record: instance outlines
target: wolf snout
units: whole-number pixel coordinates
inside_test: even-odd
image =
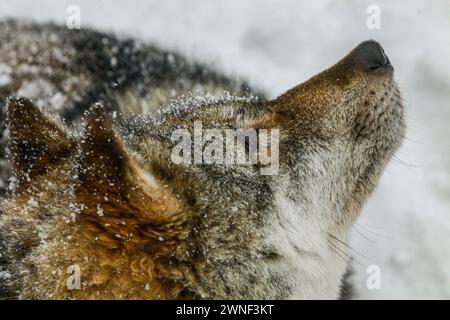
[[[381,45],[377,42],[373,40],[367,40],[358,45],[354,50],[350,58],[353,63],[363,66],[366,70],[371,71],[386,67],[391,65],[389,59],[386,55]]]

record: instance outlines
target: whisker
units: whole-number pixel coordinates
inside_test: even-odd
[[[416,172],[413,170],[421,167],[420,166],[406,163],[401,160],[394,155],[391,159],[392,162],[398,165],[406,168],[412,173]]]
[[[376,232],[371,230],[367,227],[365,227],[362,225],[358,223],[356,223],[357,225],[373,235],[374,235],[386,238],[393,239],[393,237],[391,236],[379,233]]]
[[[373,243],[378,244],[378,242],[372,239],[367,237],[360,232],[356,227],[356,223],[352,228],[362,237],[368,241]]]
[[[387,227],[378,225],[370,224],[360,222],[356,223],[361,226],[362,225],[367,227],[370,228],[385,230],[392,230],[392,229]]]
[[[336,249],[340,252],[346,257],[349,259],[347,261],[344,257],[344,260],[347,264],[350,261],[354,262],[364,268],[367,269],[367,266],[360,262],[350,255],[332,243],[330,241],[329,243],[332,247]]]
[[[367,256],[353,248],[349,245],[343,241],[341,240],[337,237],[329,233],[328,234],[329,236],[336,240],[340,243],[347,247],[347,248],[351,250],[355,253],[358,254],[363,257],[370,260]]]
[[[338,254],[340,253],[336,251],[335,247],[330,244],[330,248],[332,251],[334,253],[345,263],[347,264],[349,262],[340,254]]]
[[[393,160],[394,160],[400,164],[404,165],[411,168],[420,168],[420,165],[413,164],[407,163],[403,161],[396,155],[393,156]]]

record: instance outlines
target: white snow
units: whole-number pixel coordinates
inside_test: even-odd
[[[97,215],[99,216],[103,216],[104,214],[103,208],[101,208],[100,204],[97,204]]]
[[[5,271],[0,271],[0,279],[3,280],[7,280],[11,278],[11,274],[9,272]]]
[[[305,1],[290,0],[276,1],[246,0],[212,1],[208,0],[186,1],[181,0],[161,1],[136,0],[130,3],[101,0],[44,0],[37,2],[22,0],[10,1],[2,0],[0,17],[21,17],[43,21],[50,19],[65,24],[67,7],[72,4],[79,5],[81,10],[81,26],[89,25],[154,41],[167,48],[175,48],[191,57],[218,65],[224,70],[248,77],[252,82],[264,88],[274,97],[334,63],[362,40],[373,38],[381,42],[396,70],[396,75],[406,101],[408,121],[407,139],[395,158],[388,167],[377,190],[365,208],[353,234],[352,247],[369,258],[355,254],[355,258],[364,265],[376,264],[381,267],[381,290],[369,290],[366,286],[367,273],[364,267],[356,264],[354,281],[359,298],[450,298],[450,145],[448,141],[450,134],[450,40],[450,2],[445,0],[381,1],[337,1],[327,0]],[[366,10],[369,5],[379,5],[381,10],[381,30],[368,30],[366,26]]]
[[[31,196],[28,202],[28,205],[32,207],[36,207],[38,204],[38,202],[32,197]]]
[[[6,86],[10,84],[12,80],[11,76],[8,74],[0,74],[0,87],[2,87]]]
[[[0,88],[8,85],[11,83],[12,79],[10,75],[12,71],[11,67],[3,63],[0,63]]]

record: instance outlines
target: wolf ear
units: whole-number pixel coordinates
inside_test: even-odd
[[[144,171],[130,153],[119,135],[112,126],[109,118],[102,106],[96,105],[88,111],[86,118],[86,127],[84,135],[80,143],[77,158],[77,182],[75,186],[75,193],[78,201],[83,207],[83,219],[91,218],[97,222],[102,221],[113,228],[117,222],[114,218],[128,219],[148,223],[169,224],[174,222],[174,215],[180,214],[183,210],[184,203],[170,188],[160,177],[156,177]]]
[[[78,201],[90,209],[86,211],[89,215],[90,210],[94,208],[94,215],[98,218],[95,207],[101,208],[109,218],[126,215],[128,211],[132,211],[135,217],[153,212],[161,212],[161,209],[170,211],[170,208],[178,207],[180,203],[171,192],[153,177],[144,171],[130,153],[120,136],[112,126],[109,117],[101,105],[96,104],[86,113],[86,129],[79,147],[79,153],[77,157],[77,172],[78,180],[75,190]]]
[[[10,131],[9,147],[10,151],[10,159],[18,184],[19,188],[28,185],[35,177],[46,173],[47,169],[52,165],[59,163],[70,156],[75,148],[75,141],[54,121],[49,117],[41,112],[30,100],[23,98],[9,98],[6,103],[7,109],[7,126]]]
[[[128,194],[135,183],[138,176],[138,166],[129,154],[122,140],[112,127],[108,116],[101,105],[95,104],[86,114],[86,126],[84,136],[80,144],[80,151],[77,159],[78,177],[77,193],[81,196],[90,197],[97,196],[101,197],[109,195],[124,197]]]
[[[75,186],[75,196],[80,207],[79,224],[88,244],[98,255],[97,275],[96,284],[111,283],[123,283],[123,277],[117,280],[115,273],[111,272],[111,267],[125,268],[124,274],[134,274],[130,279],[131,286],[143,291],[141,296],[151,298],[174,298],[185,289],[186,280],[179,280],[185,278],[194,279],[184,260],[200,265],[188,252],[192,250],[189,238],[192,212],[182,195],[175,193],[171,184],[163,178],[143,170],[126,146],[119,133],[112,126],[108,116],[100,105],[95,105],[86,116],[86,128],[80,144],[76,161],[78,180]],[[140,289],[143,283],[149,283],[150,290]],[[130,290],[128,283],[123,289]]]

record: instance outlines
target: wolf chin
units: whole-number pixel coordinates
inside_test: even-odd
[[[56,120],[47,99],[37,97],[5,99],[10,164],[14,193],[2,201],[0,220],[3,297],[54,299],[334,299],[339,297],[342,279],[348,264],[348,234],[366,200],[376,186],[385,166],[401,143],[404,132],[403,109],[399,92],[393,78],[393,67],[379,44],[372,40],[363,42],[335,65],[272,100],[267,100],[260,94],[246,94],[247,85],[219,75],[203,66],[191,64],[180,56],[91,31],[76,33],[53,26],[31,26],[8,22],[0,30],[10,40],[0,48],[0,59],[9,59],[7,45],[19,52],[23,44],[14,42],[10,34],[14,30],[31,39],[40,38],[43,43],[67,43],[66,51],[53,57],[45,45],[36,48],[36,72],[57,90],[62,90],[58,84],[73,76],[71,90],[62,91],[65,98],[59,109],[66,118],[82,120],[78,127]],[[195,122],[201,122],[205,129],[254,129],[279,130],[279,169],[276,175],[261,175],[261,165],[177,164],[170,160],[175,143],[171,138],[174,131],[180,129],[192,130]],[[10,95],[28,91],[20,74],[20,59],[9,60],[11,83],[6,92]],[[114,88],[108,87],[103,77],[124,79]],[[67,285],[74,275],[71,270],[79,271],[79,287]],[[63,71],[47,75],[42,67],[45,63]],[[118,52],[129,53],[114,60],[114,67],[106,58]],[[84,54],[80,70],[71,64]],[[202,87],[202,94],[179,96]],[[97,93],[104,102],[94,104]],[[221,90],[230,90],[236,94],[220,94]],[[136,107],[148,111],[135,114]],[[244,146],[249,153],[260,151]]]

